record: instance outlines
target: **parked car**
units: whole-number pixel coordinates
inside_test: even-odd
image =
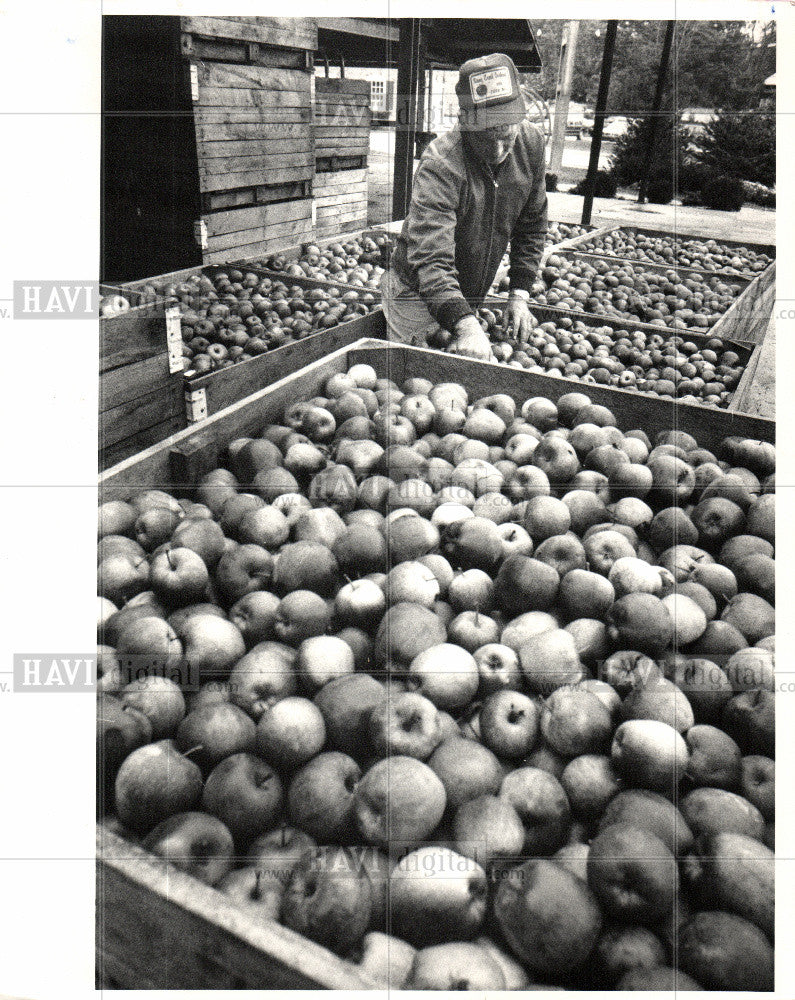
[[[614,141],[626,134],[629,126],[629,119],[622,116],[615,116],[607,119],[604,124],[602,136],[604,140]]]

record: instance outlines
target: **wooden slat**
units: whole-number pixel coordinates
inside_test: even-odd
[[[312,164],[308,163],[301,166],[297,166],[278,168],[274,166],[262,166],[250,170],[234,171],[223,174],[214,174],[200,168],[200,188],[202,192],[218,192],[231,189],[252,186],[280,184],[312,180],[313,172]]]
[[[99,415],[99,439],[101,448],[109,447],[147,428],[184,415],[185,404],[182,378],[178,378],[169,383],[159,386],[155,390],[134,398],[129,398]]]
[[[124,498],[134,491],[157,487],[180,488],[171,475],[170,452],[200,434],[212,437],[219,458],[228,440],[259,432],[266,423],[281,421],[285,406],[299,398],[315,396],[330,375],[359,363],[372,364],[379,376],[389,376],[400,384],[406,377],[420,375],[435,381],[460,381],[473,399],[503,391],[521,402],[532,396],[545,396],[553,400],[572,390],[573,382],[485,362],[478,362],[437,351],[365,341],[334,353],[214,415],[209,420],[118,465],[100,478],[100,500]],[[733,412],[678,403],[613,388],[578,384],[594,402],[611,407],[621,428],[641,428],[653,437],[660,430],[677,427],[694,435],[702,447],[715,448],[723,438],[733,435],[774,442],[776,422]]]
[[[313,232],[311,224],[307,223],[306,229],[302,231],[296,231],[253,243],[249,243],[232,248],[222,248],[218,250],[209,249],[204,254],[204,259],[207,264],[223,264],[234,258],[240,257],[242,259],[253,257],[259,257],[277,252],[292,246],[296,240],[304,240],[310,238]]]
[[[302,154],[311,153],[314,149],[314,143],[311,134],[288,139],[262,140],[264,139],[237,140],[199,141],[197,146],[200,159],[209,159],[221,157],[259,157],[260,159],[280,157],[284,154]]]
[[[108,371],[100,377],[99,390],[99,412],[107,411],[128,400],[140,398],[147,393],[167,384],[176,377],[179,381],[181,376],[170,375],[168,354],[160,354],[143,360]]]
[[[752,359],[732,399],[730,409],[745,413],[775,419],[776,385],[776,324],[775,317],[770,317],[762,342],[756,348]]]
[[[310,72],[254,66],[235,66],[200,61],[196,63],[200,88],[205,87],[215,88],[258,89],[269,91],[278,91],[310,95]]]
[[[257,123],[277,126],[303,123],[311,124],[312,120],[311,107],[291,107],[257,106],[252,104],[251,106],[231,109],[222,107],[208,107],[199,105],[195,107],[193,116],[196,124],[203,125]]]
[[[362,126],[346,124],[340,125],[323,125],[316,122],[314,132],[316,139],[327,138],[340,138],[351,137],[369,142],[369,126],[366,124]]]
[[[764,338],[775,302],[776,290],[776,266],[775,261],[748,286],[734,303],[712,328],[711,333],[717,336],[729,337],[734,340],[750,343],[760,343]]]
[[[163,353],[166,348],[166,322],[162,308],[150,306],[141,306],[112,318],[100,320],[100,373]]]
[[[100,973],[129,989],[302,989],[376,990],[379,984],[332,953],[275,922],[253,919],[248,912],[223,894],[175,868],[164,864],[110,831],[97,830],[97,954]]]
[[[311,95],[309,90],[294,91],[290,90],[262,89],[255,86],[246,87],[213,86],[200,82],[196,107],[212,108],[273,109],[305,109],[311,112]]]
[[[311,149],[312,126],[309,122],[283,123],[261,122],[220,122],[196,125],[196,138],[199,143],[215,142],[225,140],[255,140],[261,143],[267,143],[269,151],[274,140],[302,139],[301,149]]]
[[[312,167],[314,163],[314,154],[306,152],[298,153],[275,155],[271,157],[261,156],[235,157],[215,157],[205,158],[199,165],[200,176],[204,177],[232,173],[245,173],[274,171],[277,175],[280,170],[291,168]]]
[[[314,182],[313,189],[316,194],[331,193],[337,190],[347,188],[351,186],[367,185],[367,170],[360,169],[348,171],[332,172],[318,174]]]
[[[317,77],[315,85],[316,89],[316,94],[325,96],[360,95],[366,96],[369,101],[370,91],[370,85],[369,81],[347,78]]]
[[[366,336],[385,336],[386,329],[380,309],[374,316],[363,316],[292,343],[243,363],[191,380],[189,384],[191,389],[204,388],[206,395],[208,416],[216,413],[262,388],[275,382],[342,347],[352,344]]]
[[[311,217],[237,232],[223,234],[209,238],[207,254],[218,255],[222,250],[226,253],[221,257],[214,256],[212,261],[205,256],[207,262],[222,262],[232,259],[242,259],[247,256],[259,253],[259,249],[248,249],[259,244],[267,244],[278,237],[294,237],[294,242],[312,232]]]
[[[272,224],[300,219],[311,218],[311,200],[303,199],[241,209],[231,209],[225,212],[214,213],[205,217],[208,236],[216,236],[221,234],[266,227]]]
[[[361,204],[367,205],[367,189],[365,187],[352,191],[344,191],[327,195],[319,196],[315,195],[315,203],[318,208],[323,207],[332,207],[336,205]]]
[[[140,431],[113,444],[100,449],[98,457],[99,468],[103,471],[163,441],[170,436],[184,429],[187,424],[184,408],[178,415],[168,418],[164,421]]]
[[[237,18],[186,16],[181,18],[181,27],[182,31],[210,38],[229,38],[304,49],[314,51],[317,47],[317,19],[308,18],[235,17]]]

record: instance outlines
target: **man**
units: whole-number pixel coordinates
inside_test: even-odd
[[[456,90],[460,111],[457,126],[428,145],[415,174],[411,204],[381,287],[389,338],[414,345],[449,342],[453,351],[485,361],[491,357],[490,342],[476,317],[473,307],[487,295],[510,242],[510,291],[503,321],[505,329],[511,323],[518,338],[525,338],[531,327],[528,300],[542,252],[547,228],[544,143],[541,133],[527,119],[516,67],[507,55],[495,54],[467,61],[461,66]]]

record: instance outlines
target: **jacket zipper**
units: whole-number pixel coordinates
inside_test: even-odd
[[[488,272],[493,243],[494,226],[496,215],[496,205],[498,185],[497,179],[490,175],[493,186],[493,199],[491,209],[488,250],[485,259],[485,265]],[[485,298],[490,288],[486,287],[482,289],[480,297],[481,300]]]

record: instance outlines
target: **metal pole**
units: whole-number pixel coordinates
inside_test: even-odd
[[[656,87],[651,114],[651,120],[647,147],[645,151],[643,167],[637,202],[641,205],[645,202],[657,134],[659,129],[659,118],[672,47],[675,27],[675,20],[669,20],[667,24],[657,79]]]
[[[393,221],[404,219],[410,204],[418,110],[417,104],[420,55],[420,20],[415,18],[401,18],[399,22],[399,42],[396,111],[396,127],[392,216]]]
[[[607,24],[599,86],[597,97],[588,171],[586,179],[581,225],[590,225],[594,190],[601,146],[603,128],[606,111],[607,99],[612,68],[612,63],[618,24],[617,20],[610,20]]]
[[[579,25],[579,21],[568,21],[564,27],[561,42],[560,60],[552,136],[551,139],[549,173],[558,174],[562,165],[570,96],[572,85]]]

